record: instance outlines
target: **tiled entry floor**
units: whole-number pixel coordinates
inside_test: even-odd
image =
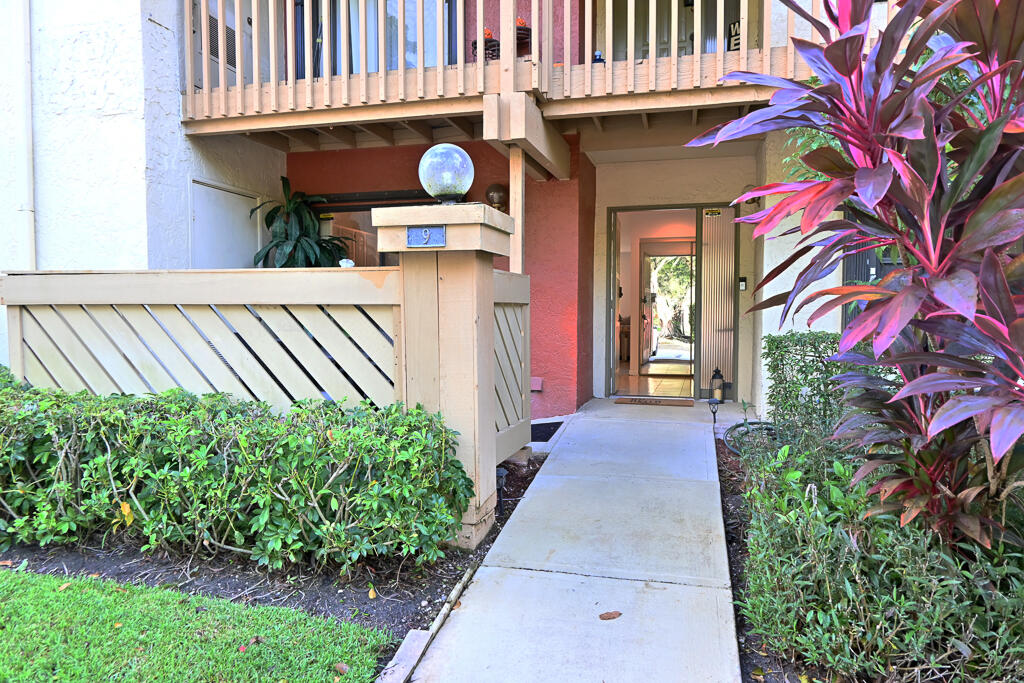
[[[693,381],[692,376],[652,376],[644,375],[631,377],[628,373],[628,364],[622,364],[616,375],[616,391],[617,395],[664,397],[693,397]]]
[[[732,682],[741,680],[710,415],[703,406],[679,407],[618,405],[608,399],[592,401],[569,419],[546,461],[480,567],[473,580],[412,675],[414,683],[630,682]],[[617,618],[605,620],[602,613],[621,612]]]

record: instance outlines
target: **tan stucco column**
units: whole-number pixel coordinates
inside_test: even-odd
[[[456,543],[464,547],[476,547],[493,524],[496,499],[496,455],[494,351],[494,255],[509,255],[513,218],[486,205],[477,203],[372,209],[372,222],[378,231],[378,251],[399,253],[403,284],[399,361],[401,394],[408,405],[422,404],[427,410],[440,412],[448,425],[460,433],[457,455],[474,484],[475,495],[463,519]]]

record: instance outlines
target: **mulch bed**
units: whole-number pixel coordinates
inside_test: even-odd
[[[389,631],[397,641],[381,655],[380,666],[386,665],[408,630],[428,628],[453,588],[469,567],[483,558],[540,468],[541,461],[535,460],[523,466],[508,462],[502,466],[508,471],[504,491],[504,509],[486,538],[473,552],[450,547],[445,558],[430,566],[419,567],[399,559],[375,560],[359,564],[348,577],[329,570],[318,573],[299,565],[272,573],[238,557],[188,560],[159,553],[145,556],[136,547],[124,545],[103,547],[98,543],[74,547],[18,546],[0,554],[0,561],[15,567],[27,560],[26,570],[38,573],[95,576],[124,583],[143,584],[216,597],[254,605],[277,605]],[[371,584],[377,597],[369,597]]]
[[[759,635],[752,633],[750,625],[734,602],[740,600],[745,589],[745,567],[748,554],[745,541],[746,531],[749,525],[749,517],[742,497],[746,475],[741,459],[729,450],[722,439],[716,439],[716,449],[722,506],[734,604],[734,610],[742,676],[743,680],[773,683],[799,683],[801,674],[808,673],[805,669],[798,669],[795,665],[771,650]]]

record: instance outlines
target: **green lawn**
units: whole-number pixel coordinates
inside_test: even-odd
[[[186,595],[172,590],[119,584],[92,578],[71,578],[0,570],[0,678],[6,681],[111,681],[334,681],[336,676],[344,683],[373,680],[379,649],[390,641],[387,634],[351,624],[333,622],[287,608],[244,606],[217,599]],[[348,672],[339,676],[338,663],[349,666]]]

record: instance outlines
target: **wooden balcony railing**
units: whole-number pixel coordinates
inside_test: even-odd
[[[468,97],[516,91],[534,92],[544,101],[722,87],[721,78],[732,70],[756,70],[799,79],[811,75],[797,57],[788,37],[815,38],[808,23],[777,0],[459,0],[184,0],[186,93],[183,106],[186,120]],[[803,0],[812,16],[823,17],[822,0]],[[887,16],[886,5],[878,4],[879,26]],[[888,15],[895,9],[895,0],[888,0]]]

